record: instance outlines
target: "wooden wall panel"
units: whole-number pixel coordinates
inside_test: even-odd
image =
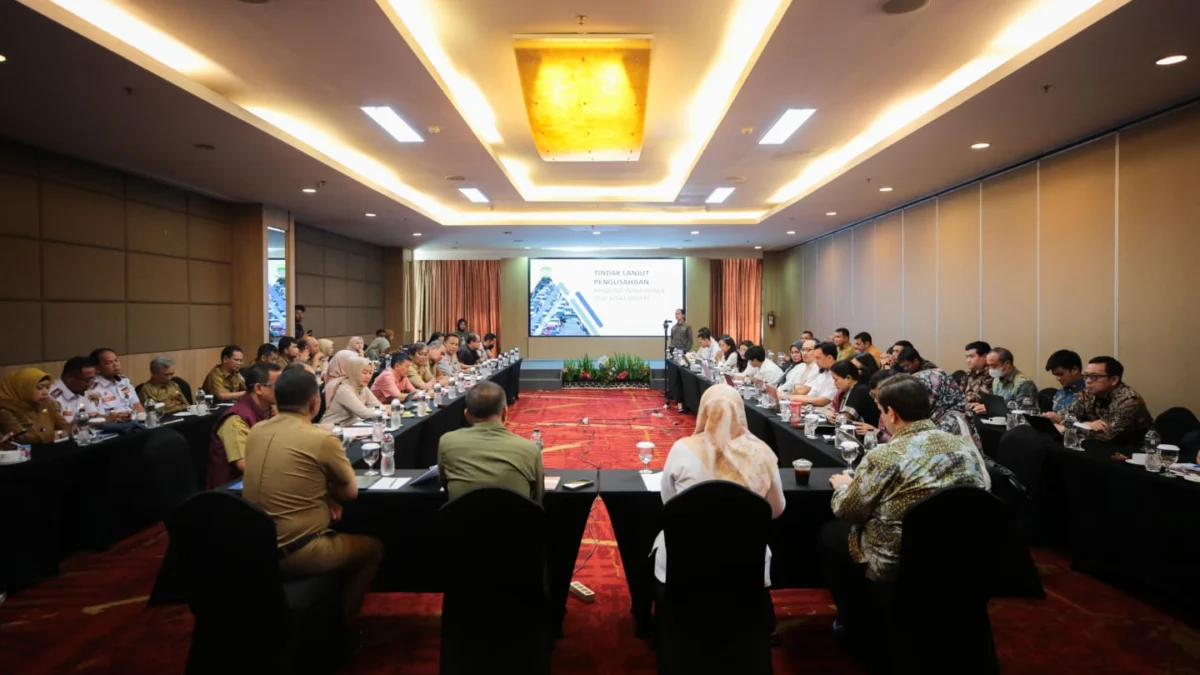
[[[126,229],[128,250],[185,258],[188,254],[187,220],[183,213],[129,201],[126,205]]]
[[[939,198],[938,213],[938,351],[936,357],[930,356],[944,369],[951,373],[962,367],[964,345],[979,338],[980,297],[979,262],[980,222],[980,185],[975,184]]]
[[[901,213],[893,213],[876,220],[875,242],[876,260],[876,330],[873,336],[880,349],[885,350],[895,341],[903,338],[902,245],[903,247],[902,218]]]
[[[190,344],[190,317],[189,306],[185,304],[141,304],[132,302],[127,304],[127,348],[130,352],[139,353],[160,352],[188,349]]]
[[[1018,366],[1026,371],[1041,372],[1040,384],[1048,384],[1054,381],[1044,370],[1044,359],[1056,349],[1073,348],[1085,359],[1098,355],[1111,355],[1114,351],[1114,294],[1116,137],[1110,136],[1041,162],[1040,189],[1040,270],[1039,361]]]
[[[1038,287],[1037,283],[1038,169],[1035,164],[983,181],[982,242],[983,254],[981,275],[983,296],[982,313],[982,338],[994,346],[1002,346],[1011,350],[1021,367],[1032,376],[1039,368],[1037,348],[1037,315]]]
[[[43,358],[50,360],[64,360],[79,355],[87,355],[94,349],[101,346],[112,348],[120,354],[127,352],[126,303],[80,302],[43,302]]]
[[[41,359],[43,345],[42,334],[42,303],[30,302],[0,301],[0,313],[9,329],[0,331],[0,351],[6,356],[6,360],[16,363],[29,363]],[[19,326],[20,330],[12,330],[12,326]]]
[[[122,249],[125,244],[125,224],[124,203],[120,198],[49,182],[43,181],[41,185],[41,235],[44,239],[116,249]]]
[[[873,338],[876,331],[875,315],[877,294],[875,289],[877,273],[875,259],[875,222],[871,221],[855,227],[852,231],[852,242],[853,290],[851,297],[853,311],[847,327],[851,330],[851,337],[860,332],[865,331],[871,333]]]
[[[38,182],[31,178],[14,174],[0,173],[0,234],[36,238],[39,234],[39,215]]]
[[[938,353],[937,342],[937,229],[938,207],[937,200],[930,200],[904,210],[903,231],[903,282],[904,314],[903,337],[913,343],[925,358],[932,360],[934,355]]]
[[[41,296],[41,261],[40,244],[39,240],[10,237],[0,237],[0,251],[4,251],[5,259],[4,264],[0,265],[0,299],[15,300],[19,299],[38,300]]]
[[[1145,397],[1151,410],[1158,412],[1177,404],[1200,412],[1200,392],[1188,367],[1164,367],[1163,355],[1188,355],[1194,350],[1195,337],[1200,331],[1200,314],[1195,294],[1197,279],[1196,257],[1200,247],[1200,193],[1195,182],[1200,170],[1200,107],[1194,107],[1174,116],[1153,121],[1120,134],[1119,156],[1119,200],[1118,357],[1126,368],[1126,380]]]
[[[139,253],[127,253],[126,257],[127,273],[127,287],[125,298],[133,302],[189,302],[189,264],[198,264],[185,259]]]

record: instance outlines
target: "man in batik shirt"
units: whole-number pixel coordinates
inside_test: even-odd
[[[992,379],[988,372],[987,355],[992,349],[988,342],[978,341],[965,345],[966,378],[963,387],[968,409],[982,415],[986,408],[982,403],[982,396],[992,394]]]
[[[1062,421],[1062,415],[1086,389],[1081,358],[1076,352],[1069,350],[1058,350],[1049,357],[1046,366],[1046,371],[1051,373],[1061,385],[1061,389],[1055,392],[1053,396],[1051,412],[1045,415],[1057,423]]]
[[[1066,411],[1087,427],[1086,435],[1090,438],[1122,445],[1138,445],[1153,424],[1153,420],[1142,397],[1130,387],[1123,382],[1123,365],[1113,357],[1099,356],[1091,359],[1086,367],[1085,378],[1086,392],[1079,396]]]
[[[894,581],[898,568],[902,536],[902,520],[910,505],[942,488],[961,484],[987,489],[986,470],[981,456],[970,439],[940,431],[930,419],[932,405],[929,392],[915,376],[897,374],[880,385],[876,395],[881,425],[892,434],[891,440],[865,455],[853,478],[843,472],[830,478],[834,489],[831,508],[838,519],[823,528],[822,541],[830,590],[838,609],[839,622],[852,637],[856,628],[865,626],[864,612],[868,606],[869,580],[880,584]]]

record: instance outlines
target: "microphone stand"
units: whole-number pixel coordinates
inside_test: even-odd
[[[669,327],[672,321],[668,320],[664,320],[663,324],[664,338],[664,394],[668,399],[670,396],[670,392],[668,380],[669,377],[666,362],[670,360],[669,343]]]

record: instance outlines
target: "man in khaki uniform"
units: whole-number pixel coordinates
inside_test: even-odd
[[[212,394],[218,402],[233,401],[242,397],[246,391],[245,381],[239,371],[243,362],[243,353],[239,346],[233,345],[227,345],[221,352],[221,363],[213,368],[206,377],[202,387],[206,394]]]
[[[276,362],[282,369],[286,369],[288,365],[296,360],[300,354],[300,350],[298,342],[290,337],[285,336],[280,339],[278,347],[279,349],[279,354],[276,358]]]
[[[504,487],[541,503],[544,490],[544,472],[541,451],[534,443],[508,431],[504,424],[507,414],[506,394],[503,388],[493,382],[485,381],[471,388],[466,397],[466,418],[473,426],[444,434],[440,440],[438,454],[439,471],[450,501],[475,488],[491,486]]]
[[[356,499],[358,491],[354,473],[339,439],[309,422],[321,408],[316,378],[311,373],[289,369],[279,377],[274,388],[279,415],[252,427],[245,445],[244,499],[261,507],[275,521],[281,571],[286,577],[303,577],[338,571],[344,573],[343,598],[346,618],[356,616],[384,554],[381,542],[369,536],[338,533],[330,529],[331,522],[341,518],[341,502]]]
[[[170,414],[185,410],[189,404],[179,385],[173,381],[175,374],[173,367],[173,360],[168,357],[160,356],[152,360],[150,364],[150,379],[141,386],[141,397],[146,400],[164,404],[163,413]]]

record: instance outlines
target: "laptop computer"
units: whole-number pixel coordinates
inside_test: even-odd
[[[1057,442],[1061,442],[1063,438],[1062,434],[1051,420],[1039,415],[1027,414],[1025,417],[1031,427],[1040,433],[1050,436]]]
[[[732,374],[726,373],[724,377],[725,377],[725,382],[727,385],[736,387]]]
[[[988,416],[993,417],[1006,417],[1009,411],[1007,404],[1001,396],[990,394],[985,394],[981,396],[981,401],[984,405]]]

